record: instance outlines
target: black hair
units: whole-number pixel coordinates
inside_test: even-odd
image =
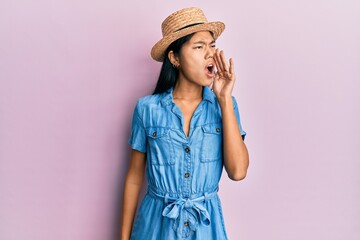
[[[168,53],[172,50],[173,51],[175,55],[179,55],[181,51],[182,45],[191,39],[191,37],[196,33],[192,33],[183,37],[182,37],[171,43],[165,52],[165,57],[162,65],[157,83],[155,89],[153,93],[154,94],[162,93],[166,91],[170,88],[175,86],[179,74],[179,70],[173,66],[168,57]]]

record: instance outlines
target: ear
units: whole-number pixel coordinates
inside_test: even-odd
[[[180,65],[178,56],[172,51],[174,50],[171,50],[170,52],[169,50],[168,57],[171,63],[172,64],[176,66]]]

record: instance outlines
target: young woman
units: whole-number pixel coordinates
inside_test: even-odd
[[[218,191],[218,185],[224,166],[230,179],[238,181],[245,178],[249,163],[249,155],[244,141],[246,133],[241,127],[240,116],[236,100],[232,95],[235,79],[234,64],[231,58],[228,64],[223,52],[215,48],[215,41],[223,31],[225,26],[222,22],[208,22],[202,11],[197,8],[187,8],[176,12],[167,17],[162,24],[163,37],[153,48],[151,52],[152,58],[163,63],[159,78],[154,93],[138,100],[133,114],[131,135],[129,141],[132,148],[131,161],[124,188],[121,234],[123,240],[150,240],[195,239],[218,240],[228,239],[226,232]],[[148,183],[147,192],[141,203],[137,216],[135,216],[139,194],[143,183],[145,172]]]

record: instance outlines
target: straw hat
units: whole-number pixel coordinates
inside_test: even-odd
[[[162,24],[162,32],[163,38],[154,45],[151,51],[151,55],[154,60],[161,62],[164,60],[164,55],[166,50],[171,43],[180,38],[187,35],[195,32],[204,31],[211,31],[214,35],[215,40],[218,38],[225,28],[225,24],[222,22],[208,22],[202,10],[195,7],[191,7],[180,10],[173,13],[164,20]]]

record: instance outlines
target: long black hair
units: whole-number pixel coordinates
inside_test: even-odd
[[[165,57],[162,65],[157,83],[154,91],[153,94],[162,93],[169,89],[170,88],[175,86],[179,73],[178,69],[173,67],[168,57],[168,53],[172,50],[174,54],[179,56],[183,44],[190,40],[191,38],[195,33],[193,33],[178,39],[169,45],[169,46],[165,52]]]

